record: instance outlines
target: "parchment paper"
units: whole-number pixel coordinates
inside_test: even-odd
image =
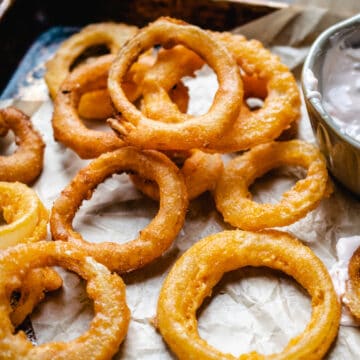
[[[206,302],[199,311],[199,332],[204,339],[221,350],[236,355],[254,350],[265,354],[280,351],[293,336],[303,330],[310,317],[311,305],[306,292],[291,279],[280,273],[263,269],[247,268],[227,274],[214,290],[213,297]],[[205,236],[231,227],[223,222],[220,214],[216,211],[210,194],[205,194],[191,203],[184,226],[172,247],[162,258],[145,268],[123,276],[127,286],[127,300],[132,314],[130,326],[126,339],[115,359],[172,359],[173,357],[151,323],[156,311],[157,297],[163,280],[175,260],[194,243]],[[124,242],[136,237],[138,231],[148,223],[157,211],[157,203],[147,199],[134,189],[126,175],[116,175],[99,186],[91,200],[85,201],[75,219],[75,227],[87,240]],[[259,38],[280,55],[286,63],[298,73],[299,67],[315,34],[340,16],[347,16],[354,12],[354,8],[346,8],[346,1],[341,1],[341,14],[335,10],[335,15],[322,7],[301,9],[301,4],[270,15],[235,31],[244,33],[249,37]],[[45,84],[41,80],[22,92],[22,99],[14,100],[17,106],[32,114],[32,119],[36,128],[40,130],[47,145],[44,170],[34,187],[45,205],[50,208],[62,189],[87,162],[79,159],[76,154],[54,141],[50,121],[53,106],[47,96]],[[358,218],[360,202],[341,188],[335,187],[335,194],[321,202],[320,206],[305,218],[282,230],[290,232],[310,246],[329,269],[336,261],[335,245],[340,237],[360,234],[360,224]],[[84,284],[77,276],[60,269],[65,284],[62,290],[48,296],[48,300],[36,309],[31,319],[39,343],[55,340],[68,340],[74,338],[86,329],[92,317],[91,303],[84,292]],[[255,183],[251,190],[256,200],[262,202],[276,202],[284,190],[289,188],[303,172],[295,168],[283,168],[268,175]],[[206,69],[201,71],[197,79],[187,79],[191,92],[190,113],[200,113],[207,109],[216,88],[216,82],[211,71]],[[360,328],[341,327],[336,341],[326,359],[358,359],[360,351]],[[304,106],[298,136],[310,142],[315,142]],[[1,149],[8,153],[13,150],[10,134]],[[0,106],[14,102],[10,100]],[[91,126],[102,127],[101,123]]]

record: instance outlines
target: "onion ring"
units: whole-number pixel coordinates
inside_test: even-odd
[[[118,135],[128,143],[145,148],[155,148],[161,150],[187,150],[208,146],[212,142],[217,141],[227,128],[232,125],[239,113],[243,94],[242,85],[238,67],[228,51],[208,33],[199,28],[174,19],[166,18],[161,18],[139,31],[120,51],[110,69],[108,81],[108,89],[114,106],[121,114],[118,119],[109,119],[108,122]],[[196,52],[208,62],[218,76],[219,88],[215,96],[213,105],[207,114],[178,123],[163,123],[146,117],[128,100],[121,86],[123,80],[131,64],[141,53],[154,45],[159,43],[166,47],[171,47],[176,44],[184,45]],[[190,117],[183,113],[184,119]]]
[[[0,156],[0,181],[7,181],[11,182],[18,181],[28,184],[32,183],[40,174],[42,170],[45,145],[40,135],[33,127],[29,117],[20,111],[13,107],[7,107],[9,108],[0,109],[0,136],[4,136],[10,128],[14,133],[16,137],[17,150],[11,155],[7,156]]]
[[[344,298],[343,296],[343,301],[349,309],[354,317],[360,321],[360,286],[359,288],[360,282],[359,272],[360,266],[360,247],[354,253],[351,258],[349,262],[348,269],[349,279],[346,284],[346,290]]]
[[[258,230],[266,228],[288,225],[303,217],[317,206],[324,196],[329,196],[332,191],[327,172],[325,159],[317,148],[300,140],[294,140],[286,142],[272,142],[256,146],[244,154],[235,158],[228,163],[217,184],[215,191],[215,200],[217,209],[222,213],[225,221],[236,227],[246,230]],[[251,200],[251,195],[248,190],[249,185],[256,179],[272,169],[284,165],[295,165],[307,168],[307,175],[305,179],[300,180],[288,191],[283,194],[279,204],[259,204]]]
[[[56,97],[54,105],[54,112],[52,122],[54,133],[54,138],[73,150],[83,159],[88,159],[97,157],[103,153],[112,151],[125,145],[114,133],[88,129],[83,123],[80,118],[77,109],[82,95],[88,92],[105,88],[108,75],[109,68],[113,59],[112,55],[102,57],[91,63],[74,70],[67,79],[66,79]]]
[[[48,213],[36,194],[32,189],[21,183],[14,183],[0,182],[0,205],[2,209],[3,217],[7,224],[0,226],[0,249],[4,249],[10,246],[14,246],[21,242],[34,242],[45,238],[47,233]]]
[[[12,312],[10,315],[11,321],[15,327],[19,326],[33,310],[45,297],[45,293],[59,289],[62,285],[62,280],[56,271],[47,267],[45,268],[40,268],[34,269],[28,272],[20,288],[15,290],[20,292],[20,298],[16,303]]]
[[[130,317],[125,298],[125,286],[118,274],[111,274],[107,268],[98,263],[81,250],[71,244],[60,242],[51,242],[43,241],[37,243],[22,245],[8,249],[0,255],[0,327],[2,335],[0,339],[0,353],[8,359],[35,359],[39,360],[58,359],[75,359],[79,360],[98,359],[111,359],[118,349],[126,333]],[[9,317],[11,312],[10,297],[13,291],[19,287],[30,270],[35,268],[56,265],[62,266],[78,274],[87,281],[86,289],[90,299],[94,300],[94,307],[95,315],[87,331],[76,339],[67,343],[61,342],[53,342],[37,346],[33,346],[26,338],[23,333],[13,334],[14,329]]]
[[[91,46],[105,44],[109,49],[110,53],[115,54],[117,53],[123,44],[137,32],[137,27],[124,24],[108,23],[100,23],[87,26],[80,31],[63,42],[53,58],[46,63],[46,69],[45,80],[48,86],[52,98],[54,99],[60,86],[70,73],[70,68],[74,61],[87,49]]]
[[[340,320],[341,309],[327,269],[317,256],[310,249],[288,234],[276,231],[253,233],[237,230],[222,232],[208,237],[200,241],[190,248],[176,263],[168,275],[162,287],[158,301],[157,316],[157,323],[160,331],[166,342],[179,359],[197,359],[201,360],[210,359],[270,359],[321,359],[325,355],[337,334]],[[310,322],[302,333],[289,341],[284,350],[280,353],[268,355],[261,355],[255,352],[236,357],[229,354],[222,353],[200,338],[197,328],[196,312],[206,296],[210,295],[213,287],[221,278],[225,272],[231,271],[246,266],[265,266],[282,271],[291,276],[306,289],[312,299],[312,313]]]
[[[50,219],[51,232],[54,240],[69,241],[77,245],[111,270],[119,272],[126,272],[142,267],[161,255],[172,243],[183,225],[188,202],[186,187],[179,170],[165,155],[155,151],[142,151],[131,147],[120,149],[111,153],[107,153],[94,160],[86,167],[79,172],[54,203]],[[81,235],[72,229],[72,221],[83,200],[90,198],[96,186],[112,174],[126,171],[136,172],[142,177],[156,182],[159,186],[160,192],[160,207],[158,213],[148,226],[141,231],[137,239],[123,244],[118,244],[110,242],[98,243],[90,243],[84,240]]]
[[[189,199],[190,201],[206,191],[215,189],[216,183],[223,169],[223,163],[220,154],[208,154],[198,150],[193,150],[185,160],[183,165],[181,168],[181,172],[183,175],[188,194]],[[159,190],[155,183],[147,181],[136,175],[130,175],[131,179],[136,187],[146,195],[154,200],[159,200]]]

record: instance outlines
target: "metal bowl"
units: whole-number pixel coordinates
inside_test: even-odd
[[[335,41],[344,41],[347,47],[359,48],[360,44],[360,14],[335,25],[331,27],[321,34],[314,43],[311,48],[304,65],[302,75],[302,88],[313,131],[316,137],[319,146],[326,158],[328,167],[333,176],[342,184],[354,193],[360,196],[360,142],[351,137],[342,131],[331,116],[326,110],[323,103],[324,79],[324,63],[328,50],[333,46]]]

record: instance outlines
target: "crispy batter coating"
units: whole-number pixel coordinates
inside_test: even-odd
[[[138,29],[137,27],[119,23],[101,23],[88,25],[80,31],[63,42],[55,54],[55,56],[47,62],[46,66],[47,70],[45,76],[45,80],[48,86],[52,98],[54,99],[61,85],[70,73],[70,68],[74,61],[86,50],[91,46],[100,45],[104,45],[108,47],[110,53],[116,54],[124,43],[136,33]]]
[[[83,123],[78,113],[78,106],[82,95],[88,92],[105,88],[109,69],[114,56],[108,55],[102,57],[91,63],[74,70],[63,84],[55,99],[52,123],[55,140],[59,141],[76,152],[82,159],[89,159],[97,157],[103,153],[115,150],[125,145],[113,132],[107,132],[89,129]]]
[[[238,67],[226,47],[219,42],[209,33],[195,26],[176,20],[168,18],[161,18],[138,32],[120,51],[110,69],[108,81],[108,89],[113,103],[120,115],[115,119],[108,119],[109,124],[123,140],[130,144],[143,148],[149,148],[161,150],[188,150],[208,146],[212,142],[216,142],[221,136],[232,124],[236,119],[240,110],[243,93],[242,83]],[[145,116],[128,100],[122,88],[121,83],[131,65],[141,53],[158,43],[166,48],[179,44],[184,45],[198,54],[211,66],[217,75],[219,83],[219,87],[215,96],[213,104],[207,114],[196,117],[190,117],[183,113],[184,121],[177,123],[169,122],[165,123],[154,120]]]
[[[4,136],[10,130],[14,131],[17,148],[13,154],[8,156],[0,156],[0,181],[6,181],[13,182],[17,181],[29,184],[38,178],[42,170],[45,144],[40,135],[33,127],[30,118],[19,110],[13,107],[8,107],[6,108],[0,109],[0,136]]]
[[[91,359],[98,360],[110,360],[117,351],[126,334],[130,316],[125,297],[125,286],[122,280],[117,274],[113,274],[104,266],[98,263],[85,252],[71,244],[63,242],[52,242],[42,241],[36,243],[19,245],[8,249],[0,254],[0,353],[2,359],[33,360],[59,360],[68,359],[87,360]],[[62,266],[71,271],[75,272],[87,281],[86,291],[90,299],[94,300],[94,311],[95,315],[87,331],[77,338],[67,343],[61,342],[52,342],[36,346],[26,339],[25,333],[21,332],[14,334],[14,328],[9,316],[12,310],[10,303],[10,297],[14,290],[20,288],[28,272],[32,269],[40,267],[54,266],[55,265]]]
[[[47,267],[45,268],[39,268],[30,270],[26,275],[19,289],[15,289],[20,293],[20,298],[16,303],[10,316],[11,321],[16,329],[33,310],[45,297],[45,293],[59,289],[62,285],[62,279],[55,270]]]
[[[188,203],[188,198],[184,181],[178,168],[163,154],[156,151],[143,151],[130,147],[126,147],[113,152],[104,154],[93,161],[79,172],[54,203],[50,220],[51,232],[54,240],[68,241],[77,245],[101,263],[105,265],[110,269],[121,273],[137,269],[147,264],[160,256],[173,242],[183,225]],[[148,226],[141,231],[137,239],[121,244],[111,242],[95,243],[90,243],[83,239],[81,235],[73,230],[72,223],[74,217],[83,200],[90,198],[97,185],[113,174],[121,172],[134,172],[143,178],[151,180],[158,184],[160,191],[160,205],[158,213]]]
[[[246,97],[256,97],[264,99],[264,104],[260,109],[252,111],[244,104],[241,109],[239,116],[232,127],[215,143],[210,145],[209,149],[218,152],[233,152],[248,149],[258,144],[264,143],[275,139],[299,117],[301,104],[299,91],[294,76],[286,66],[282,64],[279,58],[268,50],[257,40],[246,40],[243,36],[226,33],[217,33],[216,37],[226,45],[236,60],[242,71],[242,76]]]
[[[339,325],[341,310],[329,273],[324,265],[311,249],[303,245],[299,241],[288,234],[276,231],[270,231],[255,233],[237,230],[221,232],[203,239],[190,248],[176,263],[168,275],[162,287],[158,301],[157,316],[157,323],[163,338],[179,359],[214,360],[227,359],[316,360],[320,360],[325,355],[337,334]],[[269,355],[262,355],[254,351],[237,357],[230,354],[222,353],[200,338],[197,328],[196,312],[206,297],[211,295],[212,289],[225,273],[246,266],[265,266],[282,271],[291,276],[306,289],[312,299],[312,312],[311,319],[303,332],[290,340],[282,352]]]
[[[220,154],[208,154],[198,150],[192,150],[186,158],[182,167],[180,167],[182,175],[183,175],[189,198],[191,200],[197,197],[206,191],[210,190],[210,191],[214,190],[218,179],[223,169],[223,164]],[[154,200],[159,200],[159,190],[155,183],[147,181],[136,175],[131,175],[131,178],[135,186],[145,194]]]
[[[293,140],[286,142],[271,142],[257,146],[230,161],[226,166],[222,175],[219,179],[215,191],[215,200],[217,209],[222,213],[225,221],[236,227],[246,230],[258,230],[266,228],[288,225],[303,217],[310,211],[317,207],[322,198],[329,195],[332,191],[328,176],[325,159],[316,147],[300,140]],[[270,170],[284,165],[292,165],[301,166],[307,169],[307,174],[305,178],[296,182],[294,186],[283,194],[281,200],[275,204],[263,204],[252,201],[249,186],[254,182],[256,178],[260,177]]]

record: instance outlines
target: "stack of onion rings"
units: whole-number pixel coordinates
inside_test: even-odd
[[[239,113],[243,95],[242,84],[238,67],[226,48],[211,35],[197,27],[169,18],[161,18],[141,30],[131,39],[126,43],[117,56],[111,67],[108,80],[108,89],[113,103],[120,115],[117,119],[108,119],[110,126],[115,130],[119,137],[128,143],[143,148],[151,148],[161,150],[188,150],[198,148],[206,148],[212,142],[216,142],[227,129],[232,125]],[[207,114],[197,117],[190,117],[185,114],[181,115],[185,121],[174,123],[170,122],[164,123],[148,118],[137,109],[127,98],[121,85],[131,65],[142,52],[159,43],[165,47],[171,47],[177,44],[184,45],[199,54],[214,70],[218,77],[219,88],[215,96],[213,104]]]
[[[130,317],[125,298],[125,286],[118,274],[113,274],[105,267],[95,261],[84,252],[71,244],[60,242],[49,242],[44,241],[36,243],[23,245],[11,248],[0,254],[0,333],[0,352],[3,358],[14,359],[40,360],[45,359],[74,359],[81,360],[96,359],[100,360],[111,359],[118,349],[127,332]],[[23,282],[28,272],[35,268],[55,265],[62,266],[78,274],[87,281],[86,289],[90,299],[94,300],[94,309],[95,315],[87,331],[78,338],[67,343],[61,342],[54,342],[35,346],[26,339],[23,333],[14,334],[14,329],[9,316],[12,310],[10,303],[10,296]]]
[[[294,77],[287,67],[280,62],[279,58],[263,47],[259,41],[253,40],[247,41],[244,36],[227,33],[214,33],[218,41],[226,45],[242,71],[241,75],[244,85],[245,98],[252,97],[264,99],[264,104],[260,109],[252,111],[244,102],[241,108],[239,116],[231,128],[217,141],[206,146],[206,151],[214,151],[224,153],[245,150],[259,144],[274,140],[298,118],[300,113],[300,94]],[[158,76],[169,77],[170,69],[175,67],[170,62],[176,63],[176,59],[164,59],[158,66],[158,71],[149,70],[150,75],[145,75],[143,87],[146,85],[144,93],[144,113],[152,118],[167,122],[180,122],[184,120],[184,116],[175,108],[164,90],[155,83]]]
[[[33,127],[29,117],[14,107],[7,107],[9,108],[0,109],[0,136],[5,136],[9,129],[13,131],[15,135],[17,148],[13,154],[8,156],[0,156],[0,181],[18,181],[28,184],[33,182],[40,174],[42,170],[45,145],[40,135]]]
[[[87,128],[81,119],[79,103],[83,98],[83,94],[88,94],[87,101],[95,102],[100,99],[95,99],[97,92],[105,88],[109,69],[113,59],[113,55],[108,55],[100,58],[73,71],[63,84],[55,100],[54,109],[54,113],[52,121],[55,139],[74,150],[80,157],[85,159],[94,158],[105,152],[109,152],[122,147],[124,144],[114,133],[94,130]],[[183,66],[176,77],[172,77],[172,82],[164,76],[158,80],[169,93],[170,98],[174,103],[175,106],[182,111],[187,111],[188,99],[187,88],[182,84],[180,80],[182,76],[191,75],[196,67],[200,66],[195,55],[191,57],[187,55],[182,62]],[[126,87],[127,97],[133,101],[139,98],[141,94],[141,83],[146,70],[150,68],[150,60],[144,60],[143,56],[138,62],[134,64],[131,70],[131,76],[134,82],[127,82]],[[165,50],[174,58],[175,55],[186,54],[186,48],[177,49]],[[95,118],[103,112],[103,107],[98,114],[89,108],[82,109],[86,114]],[[107,90],[104,94],[108,97]],[[109,103],[109,99],[104,101]],[[88,109],[92,112],[87,113]]]
[[[219,179],[215,191],[215,198],[216,206],[223,216],[225,221],[236,227],[246,230],[258,230],[266,228],[288,225],[303,217],[317,206],[321,199],[331,193],[332,189],[329,182],[325,159],[317,148],[300,140],[293,140],[286,142],[272,142],[256,146],[244,154],[233,159],[226,166],[222,175]],[[291,189],[283,194],[280,202],[274,205],[270,204],[259,204],[251,200],[251,195],[248,189],[255,179],[272,169],[285,165],[292,165],[301,166],[307,169],[306,178],[298,181]]]
[[[51,232],[54,240],[60,240],[69,241],[77,245],[111,270],[117,271],[121,273],[137,269],[149,263],[162,254],[173,242],[184,223],[188,200],[185,183],[179,170],[164,154],[154,151],[142,151],[131,147],[127,147],[100,156],[79,172],[54,203],[50,220]],[[135,173],[158,184],[160,193],[160,207],[158,213],[148,226],[141,231],[137,239],[123,244],[118,244],[110,242],[96,243],[90,243],[84,240],[81,235],[72,229],[72,221],[83,200],[90,198],[97,185],[113,174],[126,171]]]
[[[309,248],[303,245],[296,239],[285,233],[273,231],[257,233],[238,231],[227,231],[210,236],[200,241],[189,249],[174,265],[163,284],[158,301],[157,316],[157,322],[160,332],[171,349],[179,359],[275,359],[322,359],[337,335],[340,319],[341,309],[328,272],[324,265]],[[255,352],[236,357],[229,354],[222,353],[200,338],[197,328],[196,312],[205,298],[211,294],[212,289],[224,273],[246,266],[265,266],[282,271],[291,276],[304,287],[312,298],[312,312],[311,319],[304,331],[290,341],[281,353],[266,355],[261,355]]]

